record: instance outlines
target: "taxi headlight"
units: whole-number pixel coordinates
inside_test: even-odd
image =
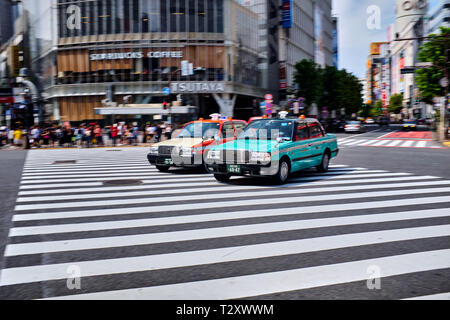
[[[216,151],[212,150],[208,152],[207,159],[214,160],[220,160],[220,151]]]
[[[158,155],[159,153],[159,148],[157,147],[151,147],[150,150],[150,154],[154,155]]]
[[[271,161],[271,157],[270,153],[262,152],[252,152],[251,154],[250,161],[255,162],[269,162]]]

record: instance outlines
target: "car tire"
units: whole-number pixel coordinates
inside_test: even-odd
[[[317,171],[320,172],[327,172],[329,168],[330,156],[329,152],[325,152],[322,158],[322,161],[320,165],[316,167]]]
[[[219,182],[225,183],[230,181],[231,176],[227,174],[214,174],[215,179]]]
[[[273,179],[275,183],[280,185],[286,183],[289,177],[290,173],[290,166],[289,162],[285,159],[281,159],[279,164],[279,168],[277,173],[273,178]]]
[[[170,166],[158,166],[157,164],[156,168],[158,171],[163,172],[168,172],[170,168]]]

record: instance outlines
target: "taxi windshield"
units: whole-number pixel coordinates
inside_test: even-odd
[[[208,122],[196,122],[189,124],[181,130],[177,137],[178,138],[198,138],[209,139],[213,138],[218,132],[220,127],[220,123]]]
[[[258,120],[253,122],[239,135],[238,139],[271,140],[276,140],[277,138],[288,139],[292,139],[293,135],[294,127],[294,121],[267,120]]]

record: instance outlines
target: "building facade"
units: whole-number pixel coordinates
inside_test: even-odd
[[[267,93],[273,94],[275,104],[279,104],[280,82],[280,60],[285,63],[286,86],[293,86],[294,63],[302,59],[312,59],[322,64],[333,65],[331,1],[292,0],[291,28],[280,27],[283,11],[278,0],[42,0],[23,0],[21,5],[26,32],[23,48],[27,51],[31,76],[36,82],[43,97],[45,113],[50,120],[81,122],[92,120],[98,121],[117,114],[117,106],[126,108],[120,110],[121,117],[147,120],[158,114],[167,113],[162,107],[163,102],[171,103],[170,113],[183,115],[193,113],[197,116],[206,116],[216,112],[245,119],[261,113],[259,104]],[[283,29],[285,37],[280,41]]]
[[[428,17],[428,21],[427,34],[436,34],[440,33],[440,27],[450,28],[450,0],[440,0],[439,4],[430,12]]]

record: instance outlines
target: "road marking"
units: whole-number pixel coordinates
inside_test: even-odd
[[[104,200],[96,201],[84,201],[57,203],[31,204],[27,205],[16,205],[15,211],[21,211],[47,209],[76,208],[87,207],[123,205],[144,204],[144,203],[151,204],[157,202],[191,201],[210,200],[218,200],[214,202],[200,203],[193,203],[188,205],[189,209],[208,209],[226,207],[233,207],[242,206],[242,199],[230,201],[226,199],[232,199],[266,195],[273,195],[273,191],[263,191],[259,192],[249,192],[237,193],[225,196],[209,195],[178,197],[145,198],[131,199],[108,200],[107,205]],[[341,200],[348,199],[355,199],[367,197],[386,197],[390,196],[450,192],[450,187],[445,188],[422,189],[402,190],[394,190],[383,192],[375,192],[353,193],[334,195],[327,195],[299,197],[284,197],[264,199],[245,199],[245,205],[280,204],[314,201]],[[186,204],[166,204],[168,205],[150,206],[148,212],[161,212],[181,210],[186,210]],[[292,190],[285,190],[285,192],[278,191],[281,195],[292,194]]]
[[[72,239],[56,241],[46,241],[12,244],[8,244],[5,250],[5,256],[17,256],[22,255],[97,249],[101,249],[113,247],[122,247],[187,241],[212,239],[269,233],[339,226],[398,221],[444,217],[450,216],[450,211],[445,209],[432,210],[416,212],[411,211],[400,213],[391,213],[344,217],[306,220],[298,220],[282,222],[251,224],[226,227],[211,228],[144,234],[105,237],[97,238]]]
[[[203,300],[206,296],[212,300],[236,299],[305,289],[368,280],[370,276],[367,272],[369,266],[375,265],[380,267],[383,277],[389,277],[403,274],[414,273],[446,268],[450,268],[450,250],[436,250],[431,251],[385,257],[305,268],[275,272],[233,277],[149,287],[74,295],[52,298],[56,299],[67,299],[71,300],[80,299],[136,299]]]
[[[410,298],[402,299],[405,300],[450,300],[450,292],[446,292],[448,293],[443,293],[431,295],[422,296]]]
[[[382,140],[378,141],[378,142],[371,145],[372,146],[381,146],[389,142],[389,140]]]
[[[387,143],[386,147],[393,147],[398,145],[403,142],[400,140],[393,140],[395,141],[391,141],[388,145]]]
[[[84,277],[107,275],[186,267],[200,265],[230,262],[298,254],[384,243],[449,236],[450,232],[450,225],[420,227],[339,235],[288,241],[267,243],[252,245],[173,253],[124,258],[84,261],[77,262],[77,266],[82,270]],[[1,276],[0,286],[12,285],[42,281],[58,280],[67,278],[67,269],[74,263],[52,264],[4,269]]]
[[[121,191],[144,190],[150,191],[155,190],[161,190],[161,186],[153,186],[148,184],[146,185],[119,187],[94,187],[97,186],[102,185],[102,183],[96,183],[92,186],[86,182],[86,185],[81,185],[81,187],[91,187],[89,188],[75,188],[51,189],[28,191],[20,191],[19,196],[37,195],[60,194],[67,194],[91,192],[112,191]],[[356,179],[348,181],[344,180],[334,180],[332,185],[347,184],[371,183],[384,182],[388,182],[411,181],[420,180],[439,179],[439,177],[429,176],[405,176],[407,177],[395,178],[367,179]],[[288,188],[298,186],[304,186],[306,182],[294,183],[288,183],[282,186],[276,185],[258,186],[252,185],[251,188]],[[181,187],[185,188],[196,187],[203,187],[205,184],[201,182],[199,183],[176,183],[168,185],[171,188],[176,188]],[[329,181],[322,181],[320,180],[315,182],[308,182],[308,186],[323,185],[329,185]],[[218,185],[211,191],[221,190],[222,185]],[[54,185],[54,187],[67,187],[66,183],[61,185]]]
[[[403,147],[410,147],[416,142],[414,141],[406,141],[400,146]]]
[[[184,187],[180,188],[174,188],[170,190],[164,191],[164,197],[159,197],[160,193],[151,195],[148,191],[135,191],[111,193],[110,192],[89,194],[40,196],[34,197],[19,197],[16,202],[18,203],[35,202],[73,200],[85,199],[108,198],[120,198],[127,197],[146,196],[152,201],[159,202],[193,200],[224,199],[237,197],[254,196],[271,196],[275,191],[277,195],[281,195],[295,193],[299,193],[303,194],[325,192],[335,192],[361,190],[384,189],[446,185],[450,185],[450,181],[441,181],[402,183],[371,185],[356,185],[340,187],[307,188],[303,185],[296,187],[292,186],[288,189],[274,190],[269,187],[252,187],[252,189],[258,189],[262,191],[248,192],[249,186],[225,186],[221,187],[216,190],[208,187],[189,190]],[[236,191],[248,191],[225,194],[208,194],[208,192],[215,191],[225,192]],[[189,195],[183,196],[184,193],[189,193]],[[173,196],[167,198],[168,194]],[[201,195],[194,196],[196,193]],[[266,191],[263,189],[270,189]]]
[[[416,147],[419,148],[424,148],[426,147],[428,142],[426,141],[419,141],[416,143]]]

